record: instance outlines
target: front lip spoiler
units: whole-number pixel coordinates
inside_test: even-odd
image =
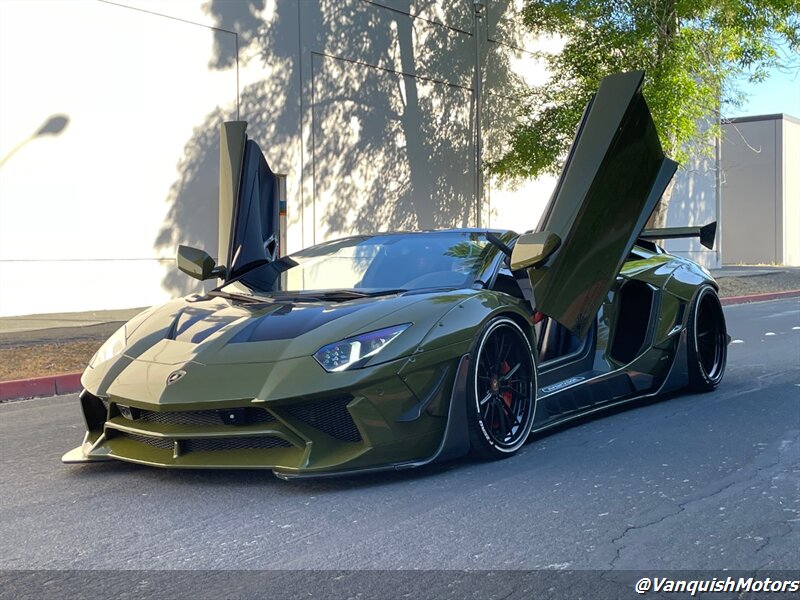
[[[447,421],[441,443],[435,452],[429,457],[424,459],[356,469],[348,469],[337,471],[315,472],[292,472],[276,470],[272,471],[275,476],[283,480],[298,480],[321,479],[352,476],[411,469],[421,467],[437,461],[443,461],[463,456],[469,451],[470,445],[466,411],[466,402],[467,384],[470,362],[470,356],[468,352],[462,356],[457,369],[455,382],[452,389]]]
[[[115,460],[111,457],[107,456],[92,456],[85,453],[82,445],[69,451],[62,456],[61,461],[65,464],[78,464],[94,462],[106,462]]]
[[[423,466],[435,460],[434,458],[418,461],[412,461],[379,466],[375,467],[367,467],[359,469],[344,470],[331,472],[308,473],[298,472],[289,472],[274,470],[271,472],[278,478],[286,481],[293,480],[302,480],[327,479],[359,475],[364,475],[385,472],[405,470]]]

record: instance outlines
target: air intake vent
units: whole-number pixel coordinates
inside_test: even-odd
[[[128,438],[140,443],[144,443],[154,447],[166,450],[173,450],[174,442],[172,439],[153,437],[139,435],[127,433],[123,433],[119,436]]]
[[[274,448],[291,447],[290,443],[280,438],[265,436],[252,437],[216,438],[191,439],[183,442],[185,451],[190,452],[235,450],[262,449]]]
[[[225,418],[225,414],[232,412],[223,410],[179,411],[161,412],[142,410],[138,411],[136,421],[174,425],[199,426],[216,426],[222,423],[234,425],[244,425],[273,422],[275,418],[263,408],[246,408],[232,409],[242,414],[242,419],[238,419],[234,422]]]
[[[251,436],[247,437],[207,438],[181,440],[181,453],[191,452],[237,450],[280,448],[291,447],[290,443],[278,437],[266,436]],[[167,438],[159,438],[121,432],[120,436],[164,450],[174,450],[174,440]]]
[[[340,441],[353,442],[360,442],[362,438],[347,408],[347,404],[352,401],[350,396],[339,398],[329,399],[287,407],[286,412],[295,418],[315,428]]]

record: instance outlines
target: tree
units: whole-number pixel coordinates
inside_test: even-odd
[[[527,0],[523,10],[524,25],[535,35],[561,37],[565,45],[560,53],[539,53],[551,72],[545,84],[532,88],[521,104],[519,122],[510,135],[510,147],[500,159],[488,164],[490,172],[507,177],[535,177],[544,173],[558,173],[584,107],[604,76],[615,72],[645,69],[644,92],[667,154],[682,164],[689,157],[711,153],[720,130],[721,105],[739,106],[744,98],[738,84],[744,77],[752,82],[764,80],[771,68],[798,69],[800,44],[800,0]],[[664,226],[671,187],[665,193],[650,223],[656,226]]]

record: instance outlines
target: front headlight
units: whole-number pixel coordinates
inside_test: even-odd
[[[109,360],[120,353],[125,348],[126,340],[126,326],[123,325],[100,347],[89,362],[89,366],[93,368],[96,365]]]
[[[410,326],[411,322],[362,334],[327,345],[319,349],[313,356],[327,372],[335,372],[353,368],[359,368],[363,366],[367,359],[378,353]]]

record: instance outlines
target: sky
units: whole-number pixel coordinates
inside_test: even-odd
[[[748,94],[748,98],[740,108],[728,108],[724,116],[728,118],[781,113],[785,113],[800,119],[800,69],[794,69],[793,73],[782,73],[774,69],[768,79],[763,82],[756,84],[743,83],[740,88]]]

